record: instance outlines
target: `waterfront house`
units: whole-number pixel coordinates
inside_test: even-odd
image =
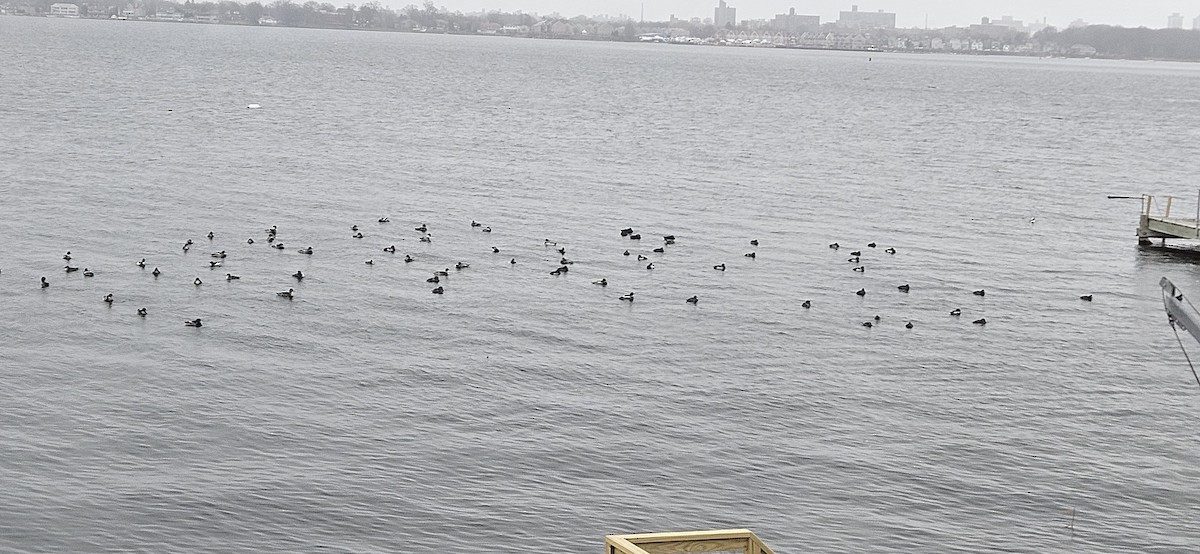
[[[76,4],[62,3],[55,3],[50,6],[49,15],[53,17],[66,17],[75,18],[79,17],[79,8]]]

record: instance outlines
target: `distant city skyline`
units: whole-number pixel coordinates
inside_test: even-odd
[[[820,16],[822,22],[836,21],[839,11],[849,11],[856,3],[861,11],[884,11],[896,13],[896,25],[901,28],[924,27],[927,19],[929,27],[965,26],[979,22],[982,17],[997,19],[1005,15],[1030,23],[1045,20],[1049,24],[1062,29],[1079,18],[1090,24],[1105,24],[1132,27],[1166,28],[1169,15],[1178,12],[1189,22],[1200,14],[1200,3],[1177,0],[1147,0],[1135,3],[1104,0],[1089,3],[1028,0],[1005,0],[989,3],[963,2],[959,0],[727,0],[729,7],[737,9],[737,20],[770,19],[795,7],[797,14]],[[542,0],[433,0],[436,5],[454,11],[470,12],[495,10],[533,12],[543,15],[557,12],[565,17],[606,15],[612,17],[623,14],[636,20],[644,15],[645,20],[662,21],[674,16],[680,19],[712,19],[718,0]],[[381,0],[382,4],[397,8],[413,4],[420,5],[424,0]]]

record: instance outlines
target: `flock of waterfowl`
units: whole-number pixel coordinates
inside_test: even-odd
[[[541,243],[545,247],[554,248],[560,257],[557,267],[549,271],[550,275],[563,275],[568,273],[575,262],[567,258],[566,248],[547,238]],[[430,290],[434,294],[445,294],[445,289],[442,283],[449,274],[447,268],[436,272],[425,281],[436,286]],[[277,227],[273,225],[265,231],[265,240],[271,249],[285,250],[285,246],[279,238]],[[847,260],[855,272],[865,272],[862,250],[854,250]],[[213,270],[222,267],[227,254],[224,249],[210,253],[212,260],[208,261],[208,269]],[[622,256],[636,256],[639,262],[647,262],[645,270],[655,270],[655,263],[642,253],[635,254],[626,248]],[[433,242],[427,225],[423,223],[413,229],[420,233],[419,241],[425,243]],[[663,245],[652,249],[652,253],[664,253],[666,247],[676,243],[675,235],[664,235],[662,239]],[[628,227],[620,230],[621,236],[633,241],[641,241],[642,235]],[[79,272],[79,267],[70,265],[73,258],[69,250],[62,258],[66,261],[65,273]],[[297,294],[294,287],[276,293],[276,297],[292,300]],[[472,220],[470,226],[484,233],[491,233],[492,228]],[[350,230],[354,239],[361,239],[365,237],[358,225],[351,225]],[[617,297],[619,301],[633,302],[636,294],[632,291]],[[314,256],[314,250],[310,245],[296,250],[300,255]],[[185,320],[185,326],[200,327],[204,324],[200,318]],[[871,328],[881,320],[877,314],[873,319],[862,323],[864,327]],[[189,239],[181,247],[186,254],[196,244]],[[684,299],[687,304],[698,304],[700,300],[696,294]],[[899,292],[908,293],[912,287],[906,283],[896,286]],[[86,278],[94,277],[95,273],[85,266],[81,274]],[[241,279],[238,275],[226,272],[224,280],[233,281]],[[297,271],[290,276],[298,282],[305,278],[302,271]],[[459,261],[454,266],[456,270],[468,269],[471,265]],[[44,290],[52,285],[44,275],[39,284]],[[605,277],[592,282],[598,286],[605,287],[609,284]],[[396,253],[396,246],[391,244],[381,249],[386,253]],[[113,294],[109,293],[103,297],[103,302],[113,305]],[[726,263],[712,265],[713,270],[726,271]],[[144,306],[136,311],[138,316],[147,317],[148,311]],[[406,264],[416,261],[412,254],[406,254],[403,260]],[[811,309],[812,300],[806,300],[799,305],[804,309]],[[836,242],[828,245],[831,250],[838,251],[843,247]],[[135,264],[142,269],[147,267],[146,259],[142,258]],[[957,308],[949,312],[949,316],[958,317],[963,311]],[[881,250],[889,255],[896,255],[896,249],[891,247]],[[150,273],[156,278],[163,274],[157,266]],[[987,319],[981,318],[972,321],[978,325],[987,325]],[[198,275],[192,283],[198,287],[203,285],[203,281]],[[861,288],[854,293],[861,297],[867,294],[866,288]],[[390,223],[389,217],[382,217],[377,220],[380,224]],[[1082,301],[1092,301],[1092,294],[1080,296]],[[756,252],[752,251],[744,254],[746,258],[756,258]],[[985,296],[985,290],[981,289],[973,292],[975,296]],[[869,249],[877,249],[877,244],[873,241],[865,246]],[[214,232],[209,232],[206,237],[212,242],[216,236]],[[749,244],[755,247],[759,246],[759,240],[750,240]],[[501,252],[497,246],[491,246],[492,253],[497,254]],[[252,246],[257,241],[252,237],[245,241]],[[364,264],[374,265],[374,259],[366,259]],[[910,320],[904,326],[909,329],[915,327]],[[516,258],[511,258],[509,264],[517,264]]]

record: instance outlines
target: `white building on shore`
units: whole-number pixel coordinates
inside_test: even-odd
[[[62,3],[55,3],[50,6],[49,15],[53,17],[79,17],[79,8],[76,4]]]

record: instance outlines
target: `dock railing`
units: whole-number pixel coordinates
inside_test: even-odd
[[[1138,233],[1139,241],[1146,245],[1153,237],[1164,240],[1171,238],[1196,240],[1200,238],[1200,194],[1197,195],[1195,214],[1187,213],[1181,217],[1176,208],[1174,218],[1172,212],[1173,205],[1183,199],[1170,196],[1157,197],[1150,195],[1142,195],[1142,210],[1139,223]]]
[[[720,530],[614,535],[605,536],[605,554],[666,554],[716,552],[733,552],[745,554],[775,554],[753,532],[747,529]]]

